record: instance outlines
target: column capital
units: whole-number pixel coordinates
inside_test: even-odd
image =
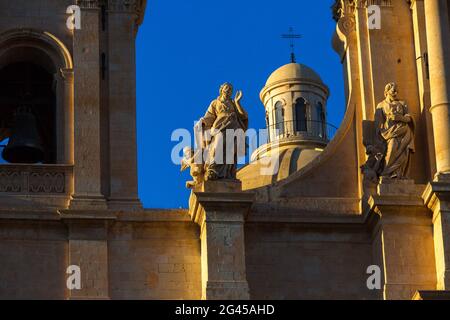
[[[142,1],[138,0],[108,0],[108,10],[110,11],[131,12],[138,12],[139,9]]]
[[[422,2],[423,4],[424,0],[405,0],[406,2],[410,4],[410,7],[412,10],[417,3],[418,2]]]
[[[253,203],[255,198],[255,193],[241,192],[241,183],[236,181],[222,181],[206,181],[196,188],[191,194],[189,202],[189,214],[192,220],[203,228],[205,221],[228,222],[244,222]]]
[[[437,180],[429,183],[426,187],[423,193],[422,197],[426,206],[431,210],[435,212],[440,210],[436,210],[438,206],[443,206],[441,205],[450,202],[450,175],[448,175],[448,179],[447,181],[443,179]],[[441,208],[441,210],[444,209],[446,208]],[[447,210],[450,210],[448,207]]]
[[[74,70],[72,69],[61,68],[59,73],[60,75],[64,80],[65,81],[69,83],[73,83],[74,79]]]
[[[104,0],[77,0],[76,4],[82,9],[99,9],[104,2]]]

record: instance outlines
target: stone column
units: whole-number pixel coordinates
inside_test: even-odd
[[[436,181],[429,184],[424,192],[423,197],[426,206],[432,211],[433,215],[432,222],[433,220],[434,242],[434,247],[436,259],[437,290],[450,290],[450,181],[446,182],[442,181]]]
[[[136,13],[133,6],[127,5],[125,1],[110,1],[108,12],[109,53],[109,113],[110,121],[109,130],[110,150],[109,154],[110,160],[110,176],[111,182],[108,206],[113,209],[126,210],[141,209],[142,206],[138,198],[137,167],[136,117],[136,70],[135,55]]]
[[[370,45],[370,36],[368,27],[367,12],[367,8],[363,6],[358,5],[355,11],[355,16],[357,36],[358,59],[359,71],[359,83],[361,90],[362,115],[364,120],[371,120],[374,116],[376,106],[374,93],[373,72],[372,57]],[[350,8],[345,10],[351,10]]]
[[[60,69],[61,74],[64,84],[64,99],[63,103],[64,109],[64,134],[65,138],[64,145],[64,159],[66,164],[74,164],[74,105],[73,101],[74,97],[74,73],[72,69]]]
[[[100,121],[100,73],[99,10],[97,1],[77,1],[81,8],[81,30],[74,30],[73,41],[74,73],[74,177],[74,191],[70,205],[70,209],[84,209],[89,208],[106,209],[106,202],[101,190],[101,161],[100,152],[101,148]]]
[[[435,290],[436,284],[435,261],[433,245],[433,229],[430,212],[423,206],[423,201],[420,196],[425,186],[416,184],[411,180],[386,180],[379,185],[377,193],[369,199],[370,211],[374,220],[373,227],[373,257],[374,264],[380,266],[383,276],[380,297],[389,300],[411,300],[417,290]]]
[[[430,111],[432,115],[435,145],[437,170],[438,174],[446,173],[450,173],[450,92],[450,27],[448,13],[448,0],[425,0],[425,12],[427,32],[427,38],[429,62],[430,74],[430,82],[431,104]]]
[[[246,300],[250,298],[248,285],[246,277],[245,252],[244,225],[245,219],[253,202],[254,194],[242,192],[240,182],[207,181],[200,188],[192,193],[190,200],[190,208],[189,212],[192,218],[201,228],[202,294],[202,300]]]
[[[425,10],[430,76],[430,86],[431,104],[430,111],[432,115],[433,130],[435,143],[437,174],[435,180],[428,185],[423,195],[424,202],[433,213],[434,244],[436,260],[437,290],[450,290],[450,109],[450,26],[448,12],[448,0],[425,0]]]
[[[420,109],[422,115],[419,119],[423,123],[424,127],[423,133],[426,140],[426,149],[428,154],[427,158],[429,165],[427,165],[428,176],[432,176],[436,171],[436,153],[434,148],[435,142],[434,144],[432,117],[429,108],[431,104],[430,95],[430,88],[429,69],[427,65],[428,58],[427,55],[427,38],[424,3],[424,0],[413,0],[411,3],[411,9],[413,21],[414,35],[414,42],[418,75],[418,81]]]

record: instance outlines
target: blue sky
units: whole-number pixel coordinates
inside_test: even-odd
[[[219,85],[228,81],[244,92],[243,105],[249,113],[250,127],[257,129],[265,127],[264,108],[259,99],[259,93],[271,72],[290,61],[289,43],[281,38],[281,34],[286,33],[291,26],[304,37],[296,45],[297,61],[315,69],[330,88],[331,94],[328,104],[328,122],[338,126],[342,119],[345,107],[342,67],[338,56],[331,47],[331,39],[336,25],[332,19],[330,7],[334,1],[330,0],[311,1],[307,0],[229,0],[225,1],[211,0],[149,0],[145,20],[139,31],[137,41],[137,100],[139,195],[146,208],[172,208],[187,207],[189,191],[185,189],[185,181],[190,179],[188,172],[180,174],[180,167],[171,162],[171,152],[176,143],[171,141],[171,133],[178,128],[191,129],[195,121],[203,115],[211,100],[216,98]]]

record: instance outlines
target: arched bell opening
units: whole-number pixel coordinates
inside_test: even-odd
[[[8,65],[4,63],[0,71],[0,138],[2,146],[0,155],[3,163],[33,163],[54,164],[57,160],[56,138],[57,134],[56,125],[56,97],[53,74],[49,70],[49,64],[44,60],[27,61],[26,50],[21,49],[15,58],[16,62],[10,60]]]
[[[74,126],[73,95],[73,63],[70,53],[65,45],[55,36],[47,32],[31,29],[12,29],[0,34],[0,71],[1,75],[0,92],[0,145],[7,145],[12,143],[11,139],[7,140],[12,134],[11,127],[14,121],[14,113],[19,103],[23,106],[20,112],[28,113],[27,121],[32,122],[30,114],[35,118],[40,136],[44,145],[44,155],[42,161],[31,163],[56,164],[73,164],[73,130]],[[0,164],[7,162],[1,156],[4,148],[0,148]]]

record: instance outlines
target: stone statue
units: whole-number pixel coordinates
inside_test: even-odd
[[[384,148],[380,145],[375,144],[371,144],[366,146],[366,152],[368,159],[364,165],[361,168],[364,175],[364,178],[372,183],[378,183],[381,174],[383,170],[384,162],[384,155],[383,150]]]
[[[414,121],[412,117],[408,112],[408,108],[405,102],[397,99],[398,91],[396,83],[388,83],[385,88],[385,100],[378,104],[375,114],[375,120],[369,130],[366,122],[363,126],[364,136],[364,142],[368,159],[362,168],[365,178],[373,182],[377,182],[380,176],[385,178],[394,179],[408,179],[411,156],[414,152]]]
[[[408,108],[405,102],[397,99],[398,90],[396,83],[388,83],[385,88],[385,100],[380,103],[377,107],[375,115],[375,121],[377,130],[385,142],[386,146],[385,160],[384,169],[380,176],[391,178],[396,178],[403,179],[407,178],[409,171],[411,155],[415,152],[414,141],[414,120],[408,112]]]
[[[186,182],[186,187],[190,189],[194,188],[197,185],[204,181],[204,165],[201,159],[201,149],[198,149],[195,153],[192,148],[188,147],[183,148],[183,153],[182,166],[181,171],[183,171],[190,167],[190,174],[194,180]]]
[[[200,119],[199,123],[201,124],[203,132],[207,131],[205,142],[208,150],[208,157],[205,167],[205,180],[232,179],[236,179],[236,169],[238,152],[236,141],[227,141],[227,129],[232,131],[241,130],[244,132],[248,129],[248,115],[241,105],[242,92],[238,90],[234,99],[232,99],[233,89],[231,83],[225,83],[220,88],[218,98],[212,101],[204,117]],[[233,150],[228,149],[231,142],[234,146]],[[232,157],[226,153],[233,152]],[[228,159],[233,159],[228,163]]]
[[[182,171],[190,167],[194,180],[187,183],[187,188],[192,188],[203,181],[225,179],[236,179],[237,156],[245,155],[245,140],[244,143],[244,150],[239,150],[238,146],[243,144],[238,143],[235,139],[239,138],[239,134],[233,135],[233,141],[229,141],[227,133],[236,133],[238,129],[244,134],[248,127],[248,117],[247,113],[241,105],[242,91],[237,91],[235,98],[232,100],[233,88],[230,83],[225,83],[220,88],[218,98],[212,101],[205,115],[200,119],[195,128],[196,134],[197,145],[201,148],[195,152],[189,148],[184,149],[184,158],[182,162]],[[202,138],[197,138],[198,132]],[[246,135],[240,135],[245,138]]]

